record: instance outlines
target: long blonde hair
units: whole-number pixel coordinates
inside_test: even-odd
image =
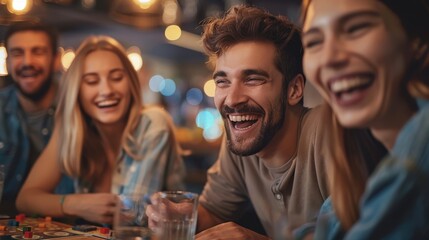
[[[69,68],[63,76],[61,81],[59,102],[56,115],[56,123],[59,130],[58,158],[61,167],[65,173],[75,178],[90,182],[95,182],[100,179],[107,164],[107,158],[100,141],[100,137],[98,131],[93,124],[91,119],[82,109],[79,103],[78,98],[82,74],[83,64],[87,55],[93,51],[104,50],[115,53],[121,61],[130,82],[131,98],[127,121],[122,137],[121,143],[121,147],[128,154],[133,156],[132,145],[135,141],[133,137],[133,132],[140,118],[140,112],[142,109],[140,85],[137,74],[128,58],[124,49],[119,42],[112,38],[107,36],[91,36],[82,42],[76,53],[75,57]]]
[[[323,129],[325,138],[323,142],[324,155],[327,160],[327,171],[329,175],[329,184],[332,201],[336,216],[338,217],[344,230],[349,230],[359,217],[359,205],[360,199],[364,191],[370,173],[382,158],[386,151],[382,145],[372,137],[368,130],[360,129],[351,129],[345,128],[340,125],[331,108],[327,103],[324,103],[323,111],[324,113]],[[429,0],[402,1],[404,0],[379,0],[384,4],[398,16],[402,24],[410,39],[416,41],[416,56],[410,64],[404,82],[405,92],[412,106],[417,106],[415,98],[429,98]],[[304,23],[308,8],[312,0],[303,0],[302,8],[301,21]]]

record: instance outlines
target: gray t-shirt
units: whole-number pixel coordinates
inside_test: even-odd
[[[268,235],[273,237],[276,223],[287,209],[288,216],[293,216],[301,221],[311,221],[315,219],[323,202],[328,196],[327,178],[324,163],[320,153],[321,137],[318,133],[320,118],[320,109],[316,108],[307,112],[302,120],[296,155],[283,166],[276,168],[270,168],[264,165],[264,160],[254,155],[246,157],[242,157],[234,154],[228,150],[224,140],[218,159],[208,172],[208,179],[200,199],[200,203],[211,212],[225,221],[235,221],[242,213],[244,204],[247,200],[251,201],[260,220]]]

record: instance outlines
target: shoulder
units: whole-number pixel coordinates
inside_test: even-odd
[[[304,141],[307,144],[311,142],[318,142],[322,139],[320,139],[321,135],[320,133],[321,129],[320,127],[323,120],[323,112],[322,107],[318,106],[316,107],[311,109],[307,109],[305,114],[302,120],[301,127],[300,138],[300,142]]]
[[[429,152],[429,105],[426,105],[424,108],[420,109],[412,119],[408,121],[401,131],[398,137],[392,152],[403,157],[405,157],[401,155],[410,155],[419,158],[415,155],[422,154],[425,152]]]
[[[0,97],[2,100],[5,99],[9,99],[12,94],[13,96],[16,91],[16,89],[14,85],[10,85],[12,86],[8,86],[2,89],[0,89]]]
[[[322,112],[322,107],[320,106],[316,106],[316,107],[308,109],[305,110],[307,111],[303,119],[303,126],[307,127],[307,128],[311,126],[318,126],[320,121],[321,121],[323,113]]]
[[[18,101],[17,98],[16,91],[16,87],[13,85],[12,85],[1,89],[0,90],[0,108],[2,111],[5,110],[5,106],[9,105],[9,109],[10,107],[14,106],[9,104],[12,104],[17,101]]]
[[[173,128],[173,122],[171,116],[163,109],[159,107],[145,107],[145,108],[141,110],[141,114],[139,124],[138,126],[139,132],[143,131],[148,133],[152,132],[167,131],[171,131]]]
[[[160,121],[165,123],[166,122],[170,121],[171,119],[170,115],[166,112],[163,108],[154,106],[149,106],[151,107],[146,107],[142,109],[141,114],[142,118],[144,118],[153,121]]]

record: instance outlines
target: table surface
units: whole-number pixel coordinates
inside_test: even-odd
[[[110,234],[102,234],[99,227],[95,230],[87,232],[74,231],[70,225],[54,221],[49,218],[32,218],[26,217],[23,219],[18,219],[19,226],[10,226],[12,221],[13,222],[17,220],[13,219],[0,219],[0,226],[5,226],[5,229],[0,228],[0,240],[27,239],[80,239],[84,240],[105,239],[110,239]],[[31,227],[31,231],[33,234],[33,238],[24,238],[23,235],[24,235],[23,230],[24,227]]]

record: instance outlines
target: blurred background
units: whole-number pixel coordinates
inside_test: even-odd
[[[188,170],[186,182],[189,191],[200,192],[205,182],[207,169],[216,159],[220,141],[223,133],[223,123],[213,103],[215,86],[211,76],[211,71],[206,65],[207,59],[199,42],[201,31],[200,23],[207,17],[219,15],[234,5],[246,3],[262,7],[275,14],[285,15],[298,24],[300,0],[135,0],[0,0],[0,87],[10,83],[5,64],[6,53],[3,46],[4,33],[9,24],[20,21],[39,21],[56,27],[60,34],[60,42],[62,58],[62,69],[58,69],[58,78],[68,67],[74,56],[74,52],[84,38],[90,35],[109,35],[117,39],[126,47],[130,58],[139,74],[142,85],[143,100],[145,104],[154,104],[163,106],[172,116],[177,127],[179,141],[185,150],[185,160]],[[312,107],[320,102],[320,97],[308,83],[305,95],[305,105]]]

